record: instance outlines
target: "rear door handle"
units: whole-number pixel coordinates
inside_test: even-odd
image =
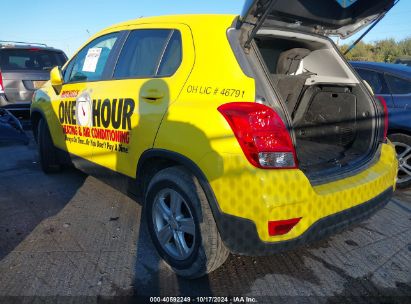
[[[164,93],[156,89],[152,89],[142,92],[141,96],[144,101],[151,102],[159,100],[163,98],[164,98]]]

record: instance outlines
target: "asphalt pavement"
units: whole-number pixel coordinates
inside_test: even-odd
[[[258,302],[335,303],[345,302],[370,303],[409,303],[411,296],[411,190],[397,192],[394,199],[383,209],[364,222],[330,238],[295,250],[267,257],[246,257],[231,255],[222,267],[208,276],[194,281],[185,280],[176,276],[158,256],[150,240],[142,213],[142,205],[95,178],[84,174],[74,169],[67,169],[60,174],[46,175],[41,171],[38,163],[36,146],[33,140],[27,145],[0,143],[0,302],[31,303],[35,299],[55,301],[84,302],[147,300],[146,296],[192,296],[191,302],[200,301],[196,296],[247,296]]]

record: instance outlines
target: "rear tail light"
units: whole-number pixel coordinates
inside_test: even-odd
[[[218,109],[228,122],[234,133],[246,157],[251,164],[259,168],[284,169],[297,168],[297,160],[295,150],[288,130],[279,115],[271,108],[258,103],[244,102],[235,102],[222,105]]]
[[[301,218],[294,218],[294,219],[275,221],[269,221],[268,224],[268,231],[270,236],[272,236],[283,235],[287,233],[296,225],[297,225]]]
[[[0,94],[3,93],[4,93],[4,91],[3,80],[2,75],[0,70]]]
[[[383,141],[385,142],[387,141],[388,127],[389,123],[388,114],[388,109],[386,101],[382,96],[377,96],[377,97],[380,101],[383,107],[384,111],[384,126]]]

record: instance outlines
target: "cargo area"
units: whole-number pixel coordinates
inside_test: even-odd
[[[265,66],[270,82],[291,118],[299,166],[309,176],[314,176],[328,175],[361,166],[367,163],[375,153],[376,119],[375,103],[366,90],[335,49],[331,41],[327,39],[312,35],[262,29],[256,37],[255,42]]]

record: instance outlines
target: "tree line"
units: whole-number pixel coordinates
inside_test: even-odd
[[[395,39],[388,39],[380,40],[370,43],[361,42],[356,45],[346,56],[347,60],[358,61],[365,61],[386,62],[390,63],[395,61],[399,57],[404,57],[408,56],[411,57],[411,37],[398,41],[395,41]],[[349,48],[350,44],[346,44],[339,46],[339,47],[343,54],[348,48]]]

